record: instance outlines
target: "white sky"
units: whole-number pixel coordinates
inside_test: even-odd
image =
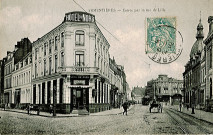
[[[208,31],[208,21],[207,23],[208,16],[213,16],[213,0],[145,0],[106,0],[102,1],[98,0],[76,0],[88,13],[90,9],[101,9],[103,8],[121,10],[116,12],[89,12],[96,16],[96,20],[101,24],[120,40],[120,43],[100,26],[99,27],[111,45],[110,52],[110,56],[115,58],[117,64],[124,65],[125,70],[127,77],[127,81],[131,87],[136,86],[145,86],[147,81],[151,80],[153,78],[157,78],[158,74],[168,74],[169,77],[173,77],[178,79],[182,79],[182,74],[184,71],[184,66],[189,59],[189,54],[192,46],[196,40],[196,28],[199,22],[201,10],[201,15],[202,23],[204,27],[204,38],[206,38]],[[84,11],[71,0],[62,0],[64,1],[56,0],[0,0],[0,59],[6,56],[6,51],[14,51],[14,45],[24,37],[28,37],[32,42],[39,38],[60,24],[63,20],[65,13],[75,11]],[[145,52],[145,17],[173,17],[175,16],[177,20],[177,30],[181,32],[184,41],[183,46],[183,51],[180,57],[175,61],[170,64],[164,64],[164,65],[156,63],[149,59]],[[149,9],[153,10],[155,8],[165,9],[165,11],[157,12],[143,12],[142,9]],[[132,9],[133,12],[123,12],[123,9]],[[134,12],[135,9],[140,9],[140,12]]]

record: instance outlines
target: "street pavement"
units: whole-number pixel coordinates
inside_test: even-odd
[[[26,111],[20,112],[10,110],[6,111],[0,110],[0,134],[105,134],[109,135],[114,134],[118,135],[121,134],[188,134],[186,133],[200,134],[213,133],[213,124],[206,123],[193,118],[180,112],[174,108],[171,109],[164,107],[165,108],[162,113],[157,113],[157,109],[155,107],[152,111],[152,113],[149,112],[149,106],[143,106],[139,104],[131,106],[128,111],[128,115],[122,115],[123,109],[119,108],[101,112],[93,113],[89,115],[74,116],[68,117],[71,115],[61,115],[57,114],[57,117],[53,118],[51,114],[50,118],[46,115],[39,116],[37,115],[27,115]],[[184,132],[184,130],[187,131],[189,132]],[[173,110],[169,111],[166,110]]]
[[[161,134],[159,133],[166,134],[179,134],[183,132],[173,124],[172,118],[171,120],[166,113],[157,113],[157,110],[153,110],[153,113],[149,113],[149,107],[138,104],[133,106],[129,108],[128,115],[123,115],[122,112],[123,112],[122,108],[118,109],[112,109],[110,112],[108,111],[96,113],[96,115],[89,115],[78,117],[55,117],[57,118],[49,117],[43,117],[35,115],[27,115],[24,113],[20,113],[8,111],[0,111],[0,134],[110,134],[108,135],[115,134]]]
[[[213,113],[204,111],[202,110],[194,109],[195,114],[192,114],[192,109],[190,108],[189,107],[188,111],[186,107],[182,107],[181,110],[182,113],[189,115],[200,120],[202,120],[213,124]],[[171,108],[172,109],[180,112],[180,110],[179,105],[175,105],[171,106],[167,106],[167,108]]]

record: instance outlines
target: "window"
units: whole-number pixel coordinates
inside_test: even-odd
[[[24,72],[23,83],[24,85],[25,83],[25,74]]]
[[[44,77],[46,74],[46,60],[44,60]]]
[[[164,89],[164,93],[168,93],[168,88],[166,86]]]
[[[31,82],[31,75],[29,70],[29,82]]]
[[[46,56],[46,51],[47,43],[45,43],[44,46],[44,56]]]
[[[96,59],[97,55],[95,52],[95,58],[94,63],[94,67],[96,67],[96,61],[97,57]]]
[[[35,63],[35,79],[37,76],[37,65]]]
[[[61,55],[61,67],[65,66],[64,65],[64,52],[62,52]]]
[[[55,56],[55,74],[57,71],[57,65],[58,63],[57,62],[58,58],[56,54]]]
[[[37,60],[37,55],[38,49],[36,47],[35,52],[35,60]]]
[[[212,48],[210,48],[210,68],[212,68]]]
[[[53,53],[52,52],[52,44],[50,39],[49,41],[49,54]]]
[[[51,68],[52,64],[52,60],[53,59],[49,58],[49,74],[51,74],[51,72],[52,66]]]
[[[65,32],[61,33],[61,47],[64,47],[64,33]]]
[[[28,83],[29,82],[28,77],[28,72],[26,72],[26,83]]]
[[[26,58],[25,61],[25,66],[28,65],[28,58]]]
[[[29,63],[32,63],[32,57],[29,58]]]
[[[84,31],[76,31],[75,38],[75,44],[81,46],[85,45],[84,44]]]
[[[55,50],[57,50],[58,42],[58,37],[56,35],[55,40]]]
[[[76,64],[75,62],[76,66],[84,66],[84,52],[82,51],[78,51],[80,52],[76,52],[75,59]]]
[[[101,53],[102,56],[102,42],[100,47]]]

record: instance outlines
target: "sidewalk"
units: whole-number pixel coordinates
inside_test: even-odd
[[[90,113],[90,116],[100,116],[111,115],[115,115],[122,114],[124,110],[123,111],[123,107],[120,107],[120,110],[119,108],[115,108],[110,110],[100,112],[94,113]],[[128,109],[128,111],[132,109],[134,106],[135,105],[131,105]]]
[[[209,112],[206,112],[202,110],[194,109],[195,114],[191,114],[192,110],[190,107],[187,111],[187,108],[183,107],[182,106],[181,112],[194,117],[198,119],[203,120],[205,121],[213,124],[213,113]],[[179,105],[175,105],[167,107],[177,111],[181,111],[179,109]]]
[[[119,108],[115,108],[113,109],[100,112],[94,113],[90,113],[89,115],[85,115],[71,114],[73,113],[69,114],[58,114],[57,112],[56,117],[75,117],[90,116],[102,116],[111,115],[115,115],[122,114],[123,110],[123,109],[121,106],[119,110]],[[37,111],[31,111],[31,114],[29,115],[35,115],[39,116],[48,117],[53,117],[53,114],[52,114],[45,112],[41,112],[39,113],[41,114],[37,115]],[[7,111],[11,112],[27,114],[27,110],[13,109],[8,109],[4,110]],[[128,110],[128,111],[134,107],[134,105],[131,105]],[[1,107],[0,110],[0,111],[4,111]]]

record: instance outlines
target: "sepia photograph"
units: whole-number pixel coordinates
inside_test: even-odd
[[[212,84],[213,74],[213,0],[104,0],[0,0],[0,134],[81,134],[90,135],[157,134],[213,134],[213,88]]]

